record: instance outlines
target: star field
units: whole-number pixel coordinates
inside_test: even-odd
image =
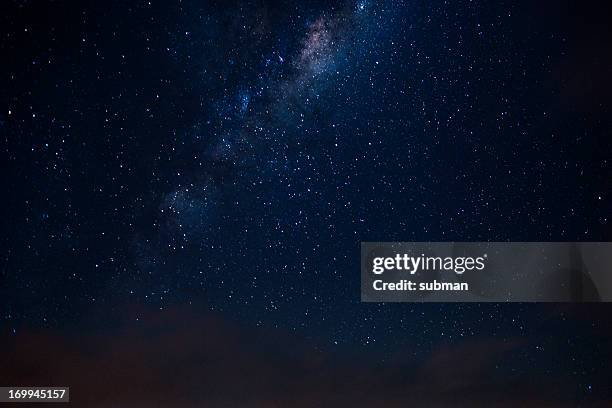
[[[7,339],[34,330],[111,331],[119,324],[139,331],[161,314],[183,308],[209,313],[246,330],[280,330],[322,351],[343,355],[366,355],[381,367],[392,367],[397,352],[416,365],[438,350],[495,339],[493,377],[514,381],[524,376],[553,377],[575,403],[611,397],[605,360],[610,356],[610,320],[607,305],[467,304],[361,304],[359,296],[359,244],[363,241],[594,241],[610,239],[610,126],[607,23],[595,7],[518,4],[514,2],[376,1],[341,2],[113,2],[98,4],[15,1],[3,6],[0,130],[3,142],[3,250],[0,292],[0,328]],[[288,351],[294,344],[288,340],[277,347]]]

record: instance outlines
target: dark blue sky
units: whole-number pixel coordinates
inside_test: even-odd
[[[603,4],[587,4],[444,1],[361,1],[353,2],[133,2],[7,2],[2,13],[0,100],[4,197],[0,316],[6,340],[40,330],[64,333],[114,333],[118,326],[138,331],[166,313],[209,313],[244,330],[280,331],[294,337],[274,347],[287,351],[297,341],[333,355],[362,355],[388,368],[399,351],[409,355],[408,366],[435,365],[430,356],[484,347],[500,379],[551,375],[566,391],[565,402],[611,397],[609,384],[602,384],[610,349],[608,306],[360,304],[359,297],[359,243],[365,241],[610,241],[610,34]]]

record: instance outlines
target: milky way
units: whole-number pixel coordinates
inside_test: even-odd
[[[346,52],[348,47],[360,46],[363,52],[365,45],[354,42],[354,38],[368,28],[364,19],[366,11],[364,5],[345,8],[329,16],[322,15],[307,25],[302,39],[297,42],[297,50],[291,55],[282,56],[276,53],[276,59],[267,59],[264,66],[289,64],[289,69],[266,77],[252,84],[241,84],[229,92],[237,95],[232,100],[212,102],[218,106],[226,106],[219,111],[226,120],[230,115],[233,122],[229,131],[220,131],[216,142],[205,137],[204,143],[211,145],[205,157],[209,165],[218,162],[220,166],[243,167],[236,171],[255,171],[287,161],[284,138],[300,138],[301,134],[285,129],[287,123],[295,120],[294,112],[316,109],[320,91],[331,76],[350,75]],[[179,234],[184,238],[203,237],[210,228],[220,196],[226,187],[214,185],[208,174],[201,174],[186,186],[181,183],[178,190],[169,193],[160,207],[162,218],[168,217],[167,228],[162,234]],[[278,145],[270,152],[262,153],[261,149],[271,137]],[[258,155],[257,168],[252,167],[251,155]],[[260,90],[253,96],[251,90]],[[305,113],[299,113],[302,121]]]

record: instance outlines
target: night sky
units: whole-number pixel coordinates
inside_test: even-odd
[[[405,403],[479,405],[587,406],[612,404],[612,309],[606,304],[360,304],[360,241],[610,241],[612,122],[612,43],[606,2],[367,1],[328,2],[258,1],[149,1],[131,2],[5,1],[0,16],[0,132],[2,143],[2,249],[0,285],[0,385],[67,385],[75,406],[212,406],[399,406]]]

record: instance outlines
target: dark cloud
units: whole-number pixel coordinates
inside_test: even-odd
[[[529,375],[500,376],[497,369],[525,344],[522,340],[470,339],[455,345],[442,345],[434,349],[424,361],[417,361],[409,357],[411,350],[406,350],[380,363],[367,356],[336,355],[331,349],[326,349],[279,330],[252,330],[241,327],[211,314],[200,315],[193,310],[175,309],[156,313],[138,313],[142,319],[136,324],[131,323],[95,334],[44,332],[23,333],[3,342],[4,357],[0,375],[0,383],[19,385],[66,385],[71,387],[72,406],[103,407],[149,407],[153,406],[202,407],[259,406],[263,407],[364,406],[403,406],[407,403],[432,406],[573,406],[574,402],[568,394],[567,379],[559,373],[544,381],[533,382]],[[132,319],[136,312],[126,308],[126,319]]]

